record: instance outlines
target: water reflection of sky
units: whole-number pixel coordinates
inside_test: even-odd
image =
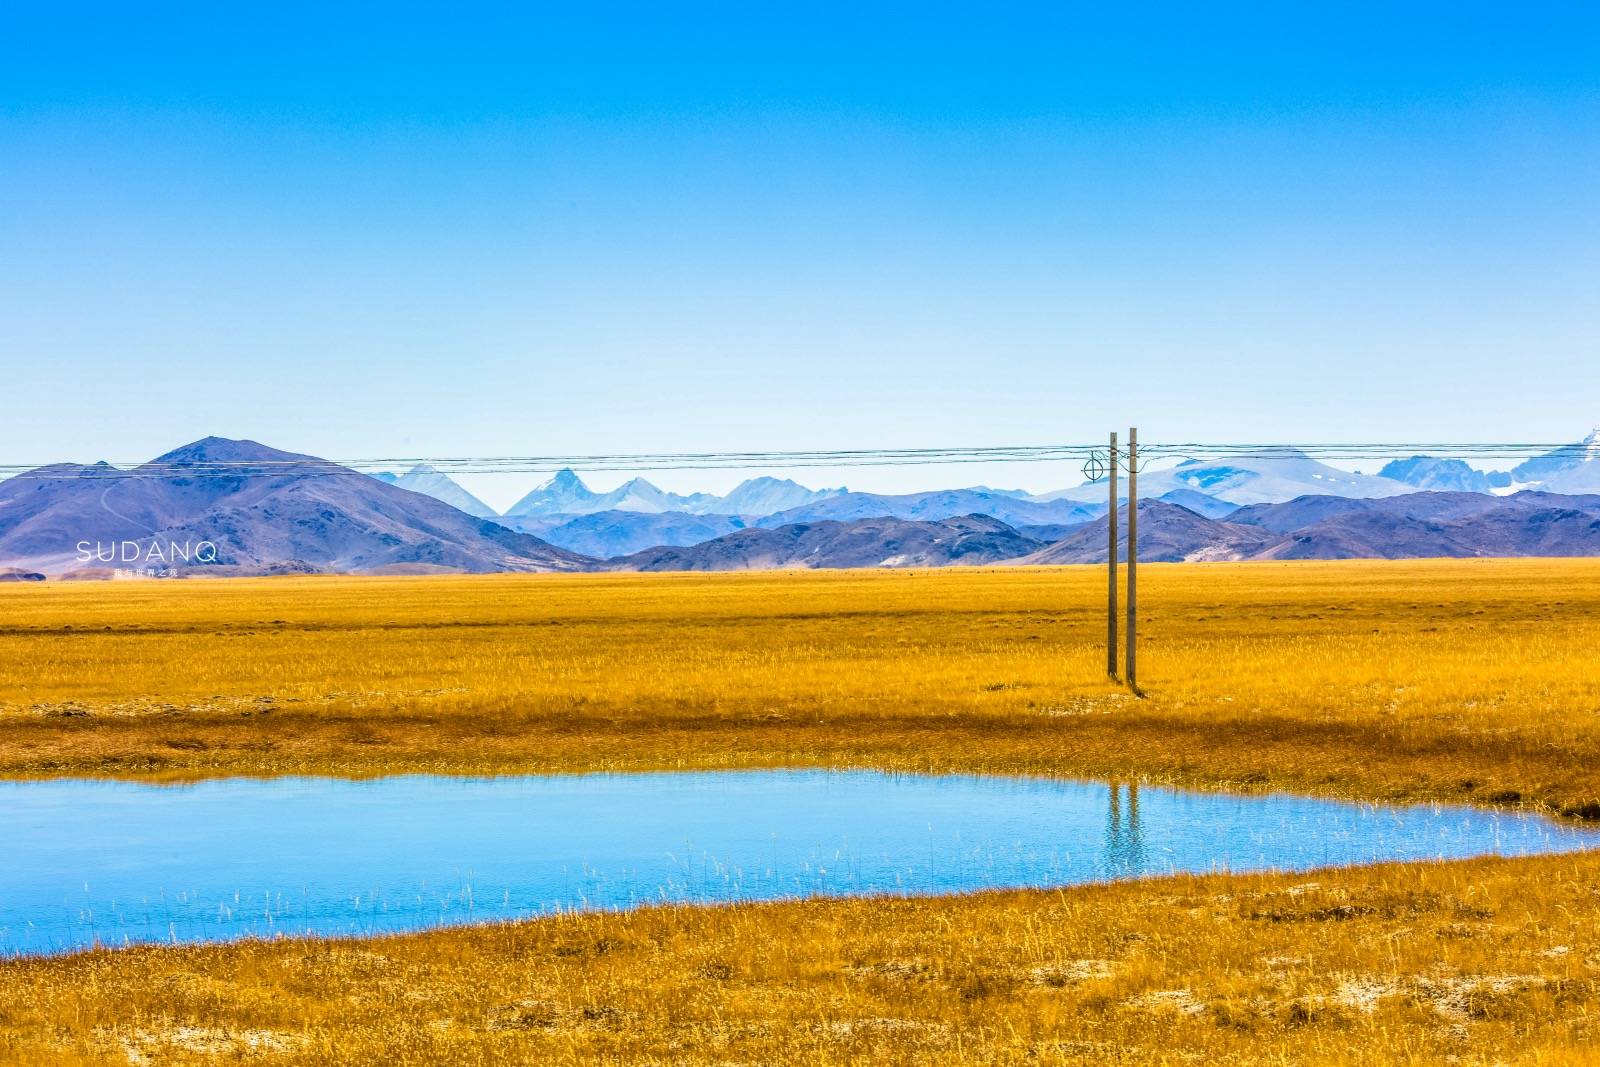
[[[1451,806],[1379,806],[1293,796],[1204,793],[1118,783],[822,771],[750,771],[471,779],[411,776],[356,782],[326,779],[218,780],[178,788],[95,781],[0,782],[0,830],[10,862],[0,869],[0,952],[36,952],[123,941],[209,940],[282,933],[361,934],[518,917],[574,908],[621,908],[662,901],[716,902],[824,895],[943,893],[994,887],[1054,886],[1178,871],[1293,869],[1391,859],[1424,859],[1571,850],[1600,844],[1600,833],[1527,815]]]

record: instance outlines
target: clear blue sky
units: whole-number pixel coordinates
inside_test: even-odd
[[[1149,440],[1572,439],[1600,419],[1600,16],[1595,5],[1183,5],[1123,11],[1115,5],[639,5],[481,6],[159,5],[11,5],[0,25],[0,449],[5,462],[141,458],[209,432],[337,457],[1001,444],[1088,440],[1136,420]],[[901,485],[952,477],[899,471],[850,481]],[[719,485],[730,479],[692,475],[662,483]]]

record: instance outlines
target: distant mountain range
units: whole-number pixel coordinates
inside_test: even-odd
[[[577,516],[606,512],[740,517],[749,525],[779,526],[794,522],[886,516],[922,520],[984,512],[1013,525],[1084,521],[1105,508],[1106,484],[1101,480],[1039,494],[980,486],[905,494],[856,493],[844,488],[813,490],[788,479],[763,477],[746,480],[728,494],[675,494],[637,477],[608,492],[595,492],[571,469],[561,471],[522,498],[503,514],[508,524],[531,531],[554,528]],[[1389,462],[1375,475],[1344,471],[1293,450],[1272,450],[1215,460],[1188,459],[1171,468],[1146,470],[1140,474],[1140,498],[1164,500],[1217,519],[1240,506],[1280,502],[1307,495],[1370,498],[1402,495],[1419,489],[1503,494],[1530,489],[1564,493],[1600,492],[1600,429],[1581,440],[1529,460],[1508,472],[1479,471],[1462,460],[1419,456]],[[377,475],[405,488],[434,495],[473,514],[492,518],[493,512],[442,473],[424,465],[402,475]]]
[[[1385,558],[1448,558],[1600,555],[1600,496],[1573,496],[1525,491],[1506,497],[1428,491],[1384,498],[1302,497],[1292,501],[1243,507],[1220,521],[1159,500],[1140,503],[1140,560],[1156,562],[1192,561]],[[1102,518],[1015,562],[1026,564],[1102,563],[1109,557],[1106,521]],[[1126,558],[1126,507],[1122,509],[1119,558]]]
[[[1396,495],[1412,491],[1405,483],[1389,478],[1342,471],[1293,450],[1245,454],[1222,461],[1184,460],[1173,468],[1143,471],[1139,476],[1139,491],[1142,499],[1159,499],[1179,492],[1234,506],[1280,501],[1310,494],[1363,498]],[[1104,480],[1040,495],[1039,500],[1099,501],[1108,495]],[[1121,480],[1122,498],[1126,497],[1126,477]]]
[[[1015,528],[1059,532],[1105,514],[1105,481],[1035,495],[1019,490],[976,487],[903,494],[866,493],[842,488],[812,490],[791,480],[766,477],[748,480],[727,495],[669,493],[638,477],[605,494],[591,490],[575,472],[565,469],[520,500],[500,521],[575,552],[611,558],[658,546],[684,547],[748,527],[778,528],[789,524],[889,517],[915,521],[936,521],[972,514],[989,515]],[[1303,496],[1369,499],[1406,495],[1418,489],[1500,494],[1532,488],[1575,493],[1600,491],[1600,434],[1599,430],[1581,441],[1530,460],[1512,472],[1481,472],[1461,460],[1419,456],[1390,462],[1374,475],[1343,471],[1298,452],[1277,450],[1213,460],[1187,460],[1171,468],[1141,473],[1141,499],[1166,501],[1211,519],[1223,519],[1241,506],[1281,502]],[[456,503],[458,499],[434,478],[406,485]]]
[[[679,512],[688,514],[763,515],[799,506],[844,492],[840,489],[811,490],[791,480],[762,477],[746,480],[725,496],[706,493],[682,495],[664,491],[642,478],[634,478],[606,494],[591,490],[574,471],[567,468],[535,488],[504,513],[507,518],[565,515],[570,516],[609,511],[652,513]]]
[[[995,563],[1039,550],[1044,544],[985,514],[918,522],[885,516],[845,522],[824,520],[742,530],[690,547],[658,547],[608,562],[608,569],[646,571],[722,571],[797,568],[813,569],[875,567],[930,567]]]
[[[897,495],[845,492],[761,517],[758,524],[771,529],[801,522],[842,521],[884,517],[921,521],[935,521],[964,515],[983,514],[1011,525],[1083,522],[1106,510],[1100,502],[1086,504],[1068,500],[1034,500],[1022,494],[979,487]]]
[[[648,513],[610,510],[585,514],[504,519],[505,523],[573,552],[603,558],[624,556],[657,546],[685,546],[697,544],[747,527],[751,523],[738,516],[676,512]]]
[[[591,561],[534,537],[467,514],[440,501],[314,457],[284,452],[253,442],[210,437],[187,445],[131,470],[95,465],[62,464],[29,472],[0,483],[0,565],[51,575],[96,576],[130,571],[193,574],[468,572],[575,570]]]
[[[726,495],[696,494],[687,497],[664,492],[643,479],[635,479],[606,494],[593,493],[572,471],[563,471],[518,502],[501,521],[572,551],[601,556],[621,556],[655,546],[684,547],[748,527],[775,528],[792,524],[882,518],[935,521],[971,514],[986,514],[1013,526],[1079,524],[1106,510],[1104,504],[1032,500],[1021,490],[998,490],[982,487],[903,494],[874,494],[839,489],[811,490],[792,481],[766,477],[747,480]]]
[[[1093,563],[1106,558],[1104,481],[1039,495],[982,486],[903,494],[814,489],[771,476],[748,480],[726,495],[668,493],[640,478],[603,494],[592,490],[572,471],[559,472],[501,518],[441,471],[426,466],[369,476],[316,457],[279,451],[253,442],[209,437],[131,469],[69,463],[46,467],[0,482],[0,581],[34,580],[36,576],[102,576],[126,570],[187,574],[364,573],[531,570],[662,569],[712,570],[775,567],[934,566],[968,563]],[[1303,454],[1278,451],[1141,472],[1141,560],[1329,559],[1600,554],[1600,432],[1502,472],[1481,472],[1458,460],[1419,456],[1391,462],[1376,476],[1340,471]]]
[[[1172,562],[1310,559],[1560,556],[1600,556],[1600,496],[1570,496],[1524,491],[1505,498],[1471,493],[1422,492],[1382,498],[1303,497],[1284,503],[1254,505],[1236,510],[1225,520],[1213,519],[1164,500],[1146,500],[1139,505],[1141,562]],[[933,566],[1005,563],[1035,565],[1103,563],[1109,555],[1105,517],[1080,524],[1046,541],[986,515],[927,521],[882,518],[794,523],[772,528],[748,528],[691,547],[655,548],[608,562],[608,569],[713,571],[792,567],[808,568]],[[1127,558],[1126,508],[1119,509],[1119,558]]]

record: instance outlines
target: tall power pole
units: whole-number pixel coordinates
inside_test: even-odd
[[[1107,659],[1108,676],[1117,680],[1118,674],[1118,468],[1119,459],[1117,433],[1111,432],[1109,439],[1109,509],[1108,513],[1109,563]]]
[[[1130,428],[1128,435],[1128,505],[1127,528],[1128,535],[1127,584],[1127,607],[1125,681],[1133,692],[1138,693],[1136,666],[1137,614],[1137,477],[1138,466],[1136,428]]]

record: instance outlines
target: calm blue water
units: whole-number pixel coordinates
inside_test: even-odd
[[[0,784],[0,953],[40,953],[141,941],[197,941],[303,933],[354,935],[520,917],[573,908],[621,908],[661,901],[709,902],[827,895],[947,893],[993,887],[1051,886],[1178,871],[1302,869],[1331,864],[1567,851],[1600,845],[1600,833],[1527,815],[1438,806],[1382,807],[1282,795],[1246,796],[1062,781],[818,771],[758,771],[470,779],[411,775],[362,782],[329,779],[219,780],[178,787],[75,780]]]

